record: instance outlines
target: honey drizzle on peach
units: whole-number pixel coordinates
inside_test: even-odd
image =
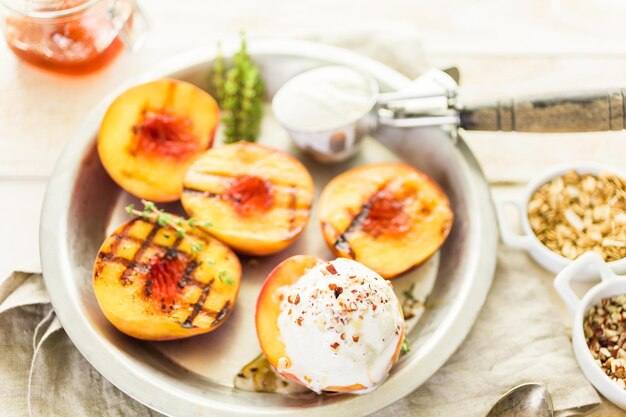
[[[200,151],[200,144],[192,133],[193,129],[193,124],[191,119],[167,113],[163,110],[157,111],[143,111],[139,122],[132,126],[132,131],[136,138],[136,142],[135,147],[137,152],[151,156],[163,157],[177,159],[182,159],[186,158],[190,155]]]
[[[410,228],[409,216],[404,210],[404,201],[405,197],[401,195],[393,195],[389,188],[391,182],[384,184],[363,203],[358,213],[353,217],[352,221],[349,225],[337,238],[333,245],[337,250],[347,253],[351,258],[355,258],[354,252],[348,240],[350,234],[360,229],[374,237],[384,234],[398,236],[407,232]]]
[[[247,216],[255,212],[268,210],[273,204],[273,188],[271,182],[257,176],[243,175],[237,177],[230,183],[228,195],[233,203],[237,213],[242,216]]]
[[[390,279],[423,262],[439,248],[451,229],[453,217],[449,201],[437,183],[421,171],[406,164],[392,162],[367,165],[351,169],[335,178],[325,187],[320,197],[319,214],[321,228],[326,242],[336,255],[353,259],[362,262],[386,278]],[[400,256],[384,255],[390,250]]]
[[[152,259],[150,268],[144,286],[144,295],[149,298],[160,304],[162,310],[166,312],[171,309],[181,291],[184,286],[184,275],[187,268],[187,261],[184,256],[175,250],[168,250],[164,256],[157,256]]]
[[[369,211],[362,224],[362,230],[375,237],[382,234],[395,235],[399,235],[405,233],[410,229],[409,224],[409,216],[404,210],[404,199],[393,195],[390,191],[384,189],[374,195],[371,200]]]

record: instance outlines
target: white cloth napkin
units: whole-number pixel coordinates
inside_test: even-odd
[[[544,382],[552,394],[557,414],[564,416],[586,411],[600,403],[599,397],[581,373],[573,357],[570,343],[558,311],[547,292],[552,276],[538,267],[526,255],[501,248],[494,283],[485,305],[468,338],[442,369],[412,394],[377,413],[375,417],[441,416],[482,417],[503,392],[520,383],[533,381]],[[0,287],[0,379],[0,413],[12,416],[155,416],[159,415],[120,392],[95,371],[80,354],[63,331],[50,305],[40,274],[15,272]],[[416,76],[426,68],[417,31],[411,25],[400,25],[353,30],[348,33],[306,37],[340,45],[380,60],[412,77]]]

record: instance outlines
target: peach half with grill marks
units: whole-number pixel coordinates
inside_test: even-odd
[[[309,220],[314,193],[311,175],[301,162],[285,152],[258,144],[241,142],[207,150],[191,167],[184,178],[181,202],[186,211],[192,218],[212,223],[206,230],[238,252],[253,255],[266,255],[278,252],[294,242],[304,230]]]
[[[173,227],[160,225],[148,220],[137,218],[121,226],[104,241],[96,258],[93,275],[93,285],[97,300],[106,318],[118,329],[129,336],[146,340],[166,340],[182,338],[209,332],[220,326],[232,311],[237,297],[241,278],[241,267],[239,259],[228,247],[196,227],[182,226],[186,232],[182,235]]]
[[[391,162],[366,165],[351,169],[334,178],[324,189],[320,197],[318,212],[323,236],[331,250],[338,256],[354,259],[369,267],[385,278],[392,278],[422,263],[438,250],[447,238],[453,224],[453,215],[448,198],[434,180],[419,170],[405,163]]]

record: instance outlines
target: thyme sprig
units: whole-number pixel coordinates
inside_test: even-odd
[[[185,237],[185,226],[192,228],[198,226],[207,227],[211,227],[212,223],[208,221],[199,221],[193,218],[185,219],[181,217],[175,216],[156,207],[155,203],[147,200],[141,200],[144,206],[143,210],[137,210],[132,203],[126,207],[126,212],[130,215],[136,215],[147,221],[152,221],[163,227],[168,226],[176,230],[178,237],[183,238]],[[202,250],[202,243],[193,241],[191,253],[195,254]]]
[[[133,204],[128,205],[125,210],[130,215],[138,216],[147,221],[152,221],[163,227],[168,226],[175,229],[180,238],[187,238],[185,226],[192,228],[200,226],[205,227],[212,227],[212,223],[208,221],[202,221],[192,218],[185,219],[181,217],[170,214],[156,207],[155,203],[147,200],[141,200],[144,206],[143,210],[136,209]],[[218,279],[226,284],[230,286],[236,282],[231,278],[228,270],[220,270],[218,273]],[[200,252],[203,248],[202,242],[192,241],[191,254],[194,255]],[[214,261],[210,259],[206,259],[202,261],[208,265],[214,265]]]
[[[227,285],[228,285],[230,286],[234,284],[234,281],[232,277],[230,277],[230,273],[226,270],[220,270],[218,274],[218,279],[219,279]]]
[[[405,336],[402,343],[401,350],[401,354],[403,355],[407,353],[411,350],[411,347],[406,336]]]
[[[214,60],[214,62],[211,68],[210,79],[211,93],[213,93],[219,105],[221,106],[224,100],[224,86],[226,74],[226,69],[224,57],[221,51],[221,45],[218,41],[217,48],[217,54]]]
[[[242,36],[241,46],[239,51],[233,56],[231,68],[227,69],[218,43],[218,53],[211,68],[210,79],[210,90],[217,100],[223,112],[222,119],[224,126],[224,143],[231,143],[242,141],[254,142],[259,134],[263,113],[265,87],[258,68],[248,53],[245,37]]]

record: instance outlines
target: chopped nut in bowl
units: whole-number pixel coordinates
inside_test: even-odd
[[[585,252],[592,251],[598,254],[618,272],[626,272],[626,177],[613,168],[590,164],[577,164],[557,168],[540,176],[529,184],[522,199],[518,201],[498,201],[496,205],[502,240],[506,245],[527,250],[536,261],[552,272],[558,272]],[[520,211],[523,234],[517,234],[511,230],[505,217],[505,209],[506,205],[514,205]],[[589,272],[583,273],[582,278],[594,275]]]
[[[603,259],[601,255],[595,252],[587,252],[579,257],[560,272],[555,279],[554,284],[556,290],[567,306],[572,320],[572,341],[574,353],[580,367],[587,378],[599,392],[616,405],[626,411],[626,276],[616,274]],[[598,274],[603,281],[593,287],[580,300],[571,288],[571,281],[580,280],[581,274],[588,274],[591,269],[597,278]]]

